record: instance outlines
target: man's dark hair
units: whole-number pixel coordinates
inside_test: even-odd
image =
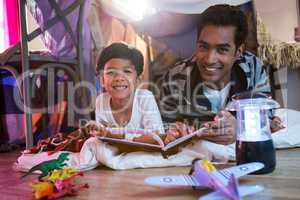
[[[201,32],[204,27],[208,25],[221,26],[232,26],[236,27],[235,36],[235,44],[237,49],[241,44],[245,42],[247,36],[248,30],[248,26],[246,17],[244,13],[239,8],[225,4],[222,4],[218,5],[212,6],[207,9],[201,14],[200,21],[198,28],[198,39],[199,37]]]
[[[135,67],[138,77],[143,71],[143,69],[144,61],[142,53],[137,49],[122,42],[115,42],[117,43],[113,43],[105,48],[104,49],[101,53],[98,60],[96,69],[98,73],[102,70],[103,70],[106,63],[107,62],[111,59],[116,58],[126,59],[131,61],[131,62]]]

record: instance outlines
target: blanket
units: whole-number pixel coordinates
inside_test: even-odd
[[[229,160],[233,160],[235,154],[234,149],[234,145],[220,145],[204,140],[200,140],[195,143],[182,148],[180,152],[165,159],[160,152],[143,152],[119,153],[116,147],[101,141],[95,137],[90,137],[84,144],[80,153],[70,153],[69,160],[65,162],[68,167],[72,167],[83,171],[93,169],[100,165],[104,165],[113,169],[120,170],[138,168],[164,167],[175,166],[189,166],[193,160],[197,158],[210,160],[222,163],[225,163]],[[60,151],[48,157],[47,152],[35,154],[24,154],[20,156],[14,166],[16,170],[22,171],[26,171],[35,165],[46,160],[55,159],[64,151]]]
[[[165,158],[159,153],[139,152],[123,153],[119,153],[116,147],[103,142],[93,136],[85,142],[80,152],[70,154],[70,159],[66,162],[68,167],[72,167],[84,171],[93,169],[100,165],[104,165],[115,170],[121,170],[137,168],[165,167],[176,166],[189,166],[193,160],[197,158],[202,159],[207,159],[214,162],[225,163],[230,160],[235,160],[235,144],[227,145],[222,145],[203,140],[200,140],[183,148],[176,154]],[[300,125],[296,123],[300,120],[300,112],[298,111],[287,109],[277,109],[275,115],[281,118],[285,127],[285,128],[278,131],[272,134],[274,145],[277,149],[283,148],[300,147],[300,138],[298,135],[298,130],[300,130]],[[47,152],[35,154],[24,154],[20,156],[14,166],[16,170],[22,171],[26,171],[38,163],[48,160],[57,158],[59,154],[66,151],[60,151],[48,157]]]

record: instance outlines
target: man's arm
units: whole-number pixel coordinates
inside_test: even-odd
[[[236,135],[236,122],[234,117],[230,112],[226,111],[220,111],[216,116],[213,121],[208,122],[203,125],[203,126],[207,128],[207,129],[203,131],[199,137],[202,139],[208,140],[219,144],[225,144],[223,145],[231,144],[235,141]],[[191,133],[195,130],[194,127],[191,127],[185,124],[180,122],[175,122],[169,129],[166,133],[166,137],[164,141],[166,144],[169,143],[178,138]]]
[[[169,71],[163,76],[163,80],[160,89],[159,109],[162,116],[163,121],[167,123],[171,123],[176,121],[178,111],[179,99],[180,91],[175,81],[174,82],[170,76],[170,72]]]
[[[201,139],[203,139],[211,141],[220,144],[225,144],[223,145],[232,144],[236,139],[236,120],[234,116],[229,112],[224,110],[217,113],[217,114],[213,121],[205,123],[203,126],[207,128],[201,136]]]
[[[249,88],[254,88],[252,89],[256,92],[261,92],[270,95],[271,93],[271,89],[268,76],[266,72],[266,67],[259,58],[253,55],[252,54],[252,58],[248,60],[252,61],[248,63],[248,65],[250,68],[251,75],[252,79],[249,84]]]

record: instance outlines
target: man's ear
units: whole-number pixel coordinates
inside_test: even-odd
[[[245,44],[242,44],[237,48],[236,53],[236,58],[240,57],[242,54],[245,48]]]

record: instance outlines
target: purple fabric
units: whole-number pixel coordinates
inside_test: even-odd
[[[49,29],[43,32],[42,40],[46,47],[54,57],[59,57],[74,58],[76,55],[76,47],[73,43],[72,39],[69,33],[65,31],[63,23],[59,22],[53,26]],[[38,25],[44,30],[43,23],[56,16],[55,10],[51,8],[50,3],[46,0],[37,0],[35,1],[29,1],[29,9],[31,13],[35,19]],[[91,4],[91,0],[85,0],[84,16],[83,23],[83,39],[84,57],[85,63],[89,63],[90,55],[90,49],[91,43],[90,32],[86,18]],[[79,12],[79,8],[77,8],[66,17],[75,35],[75,37],[77,32],[76,28],[78,17]],[[74,2],[74,0],[56,0],[57,3],[62,11]]]
[[[41,28],[43,32],[41,36],[43,42],[48,50],[49,50],[50,54],[56,58],[69,58],[71,59],[76,57],[76,45],[74,45],[72,38],[66,30],[62,22],[57,23],[47,30],[44,30],[44,23],[49,20],[56,16],[56,12],[50,5],[48,0],[36,0],[32,1],[27,1],[27,5],[30,11],[37,23]],[[94,68],[91,64],[91,35],[87,19],[91,5],[91,0],[84,0],[85,3],[83,17],[83,28],[82,32],[83,34],[82,38],[83,58],[83,65],[80,69],[80,77],[82,81],[87,81],[94,85],[95,79],[95,72]],[[66,18],[69,23],[71,28],[74,33],[76,39],[77,29],[76,31],[79,14],[79,7],[66,16]],[[76,120],[81,118],[88,117],[88,114],[81,115],[77,113],[70,106],[68,113],[68,125],[72,126],[76,124]],[[72,4],[76,0],[55,0],[58,5],[62,11]],[[89,102],[89,97],[80,97],[76,95],[74,100],[78,106],[83,106],[85,102]]]

